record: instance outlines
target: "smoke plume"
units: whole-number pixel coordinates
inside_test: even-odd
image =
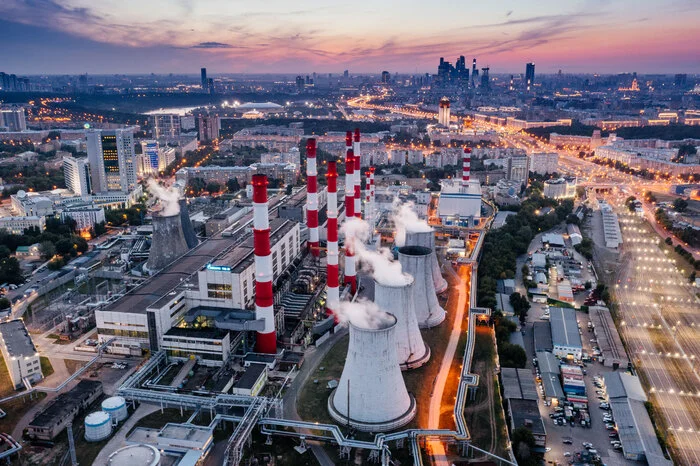
[[[349,322],[358,327],[369,329],[378,329],[385,328],[394,323],[395,319],[389,314],[381,309],[373,302],[366,300],[351,302],[345,301],[338,303],[334,310],[339,322]]]
[[[415,233],[425,232],[429,232],[433,231],[426,221],[418,217],[415,211],[413,202],[401,203],[395,200],[391,216],[396,228],[395,245],[401,247],[405,245],[407,231]]]
[[[160,215],[165,216],[171,216],[179,214],[180,208],[178,201],[181,196],[179,189],[176,187],[167,187],[159,184],[156,180],[149,178],[148,181],[148,188],[151,193],[152,194],[159,199],[162,210],[160,211]]]
[[[386,248],[379,248],[376,252],[367,248],[366,243],[370,236],[370,228],[367,222],[358,218],[352,218],[345,221],[340,229],[340,233],[345,236],[345,246],[350,249],[360,261],[360,268],[371,275],[378,282],[384,285],[391,286],[401,286],[411,283],[412,277],[402,271],[402,266],[398,261],[394,261],[391,252]]]

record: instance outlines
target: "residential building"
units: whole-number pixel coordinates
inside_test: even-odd
[[[21,319],[0,322],[0,349],[12,383],[15,389],[19,389],[24,387],[23,379],[26,379],[33,383],[40,381],[43,377],[39,354],[24,323]]]
[[[79,196],[84,196],[91,193],[91,185],[90,170],[88,160],[86,157],[78,158],[71,156],[63,156],[63,166],[65,182],[67,189]]]
[[[165,138],[176,138],[180,136],[181,132],[181,117],[176,114],[157,114],[149,117],[153,137],[157,140]]]
[[[219,133],[221,128],[220,124],[220,120],[218,115],[200,115],[198,120],[199,128],[199,142],[206,142],[215,140],[219,138]]]
[[[22,235],[27,228],[37,228],[42,232],[46,227],[46,218],[43,216],[11,216],[9,217],[0,217],[0,230],[5,230],[16,235]]]
[[[555,152],[550,153],[533,153],[530,157],[530,166],[529,171],[541,175],[557,173],[558,169],[559,154]]]
[[[116,129],[114,130],[88,130],[87,137],[88,160],[90,168],[93,191],[99,193],[114,191],[129,192],[135,189],[136,183],[136,164],[134,150],[133,129]]]
[[[24,131],[28,128],[26,126],[25,109],[22,107],[13,107],[11,108],[4,108],[0,109],[0,127],[4,127],[11,132]]]
[[[60,214],[62,220],[70,218],[76,222],[76,229],[80,231],[88,231],[94,228],[96,224],[101,223],[106,221],[105,216],[105,212],[103,207],[99,207],[91,203],[84,205],[73,205],[62,210]]]
[[[530,168],[530,158],[526,155],[512,155],[508,160],[506,168],[506,179],[518,181],[527,184]]]

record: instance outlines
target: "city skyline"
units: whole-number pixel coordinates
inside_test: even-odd
[[[183,1],[158,0],[144,4],[108,0],[94,4],[85,0],[9,0],[0,4],[0,26],[6,33],[6,45],[0,52],[5,69],[18,74],[94,74],[195,73],[200,66],[206,66],[210,73],[266,73],[333,72],[378,73],[382,70],[404,73],[433,73],[441,55],[452,62],[460,55],[478,58],[480,66],[490,66],[493,73],[524,73],[526,62],[536,62],[538,73],[615,73],[635,71],[639,73],[700,73],[700,30],[694,26],[700,18],[700,4],[691,0],[620,2],[610,5],[598,0],[585,0],[563,4],[549,0],[526,6],[514,1],[456,7],[446,0],[439,0],[427,6],[416,1],[375,4],[366,1],[317,7],[312,1],[300,1],[291,6],[275,0],[264,7],[216,1],[193,5]]]

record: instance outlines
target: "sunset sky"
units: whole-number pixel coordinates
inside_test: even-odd
[[[299,73],[378,72],[382,70],[413,73],[435,72],[440,55],[452,62],[460,55],[477,58],[479,66],[490,66],[493,73],[524,72],[525,62],[535,61],[538,73],[563,72],[615,73],[636,71],[640,73],[700,73],[700,0],[495,0],[485,1],[441,0],[327,1],[160,0],[0,0],[0,28],[4,40],[0,52],[0,71],[23,74],[197,73],[200,66],[206,66],[211,74],[264,72]]]

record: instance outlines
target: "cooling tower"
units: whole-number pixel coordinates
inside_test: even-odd
[[[433,280],[432,261],[432,251],[428,248],[420,246],[405,246],[398,249],[398,258],[404,272],[414,277],[414,283],[411,289],[412,300],[415,310],[419,328],[430,328],[438,325],[444,321],[445,317],[445,311],[439,304],[437,297]]]
[[[381,309],[393,314],[397,318],[396,333],[397,356],[401,370],[413,369],[422,366],[430,359],[430,349],[423,341],[419,328],[413,300],[413,294],[414,278],[406,274],[407,281],[400,284],[394,283],[388,284],[375,280],[374,302]]]
[[[178,201],[180,208],[180,216],[182,225],[182,229],[187,245],[190,249],[194,247],[198,244],[198,239],[195,232],[191,222],[187,208],[187,201],[184,197]]]
[[[180,214],[164,216],[153,214],[153,230],[151,246],[149,253],[149,257],[144,267],[148,272],[153,273],[162,269],[179,257],[183,255],[189,250],[183,231]]]
[[[349,424],[360,431],[379,432],[397,429],[410,422],[416,414],[416,400],[408,393],[398,365],[396,341],[397,322],[395,317],[392,322],[380,328],[363,328],[350,323],[349,345],[345,364],[338,387],[333,391],[328,400],[328,409],[331,416],[339,423],[345,425]]]
[[[431,249],[432,279],[437,293],[441,293],[447,289],[447,282],[442,276],[435,251],[435,241],[434,232],[418,232],[406,231],[405,246],[421,246]]]

